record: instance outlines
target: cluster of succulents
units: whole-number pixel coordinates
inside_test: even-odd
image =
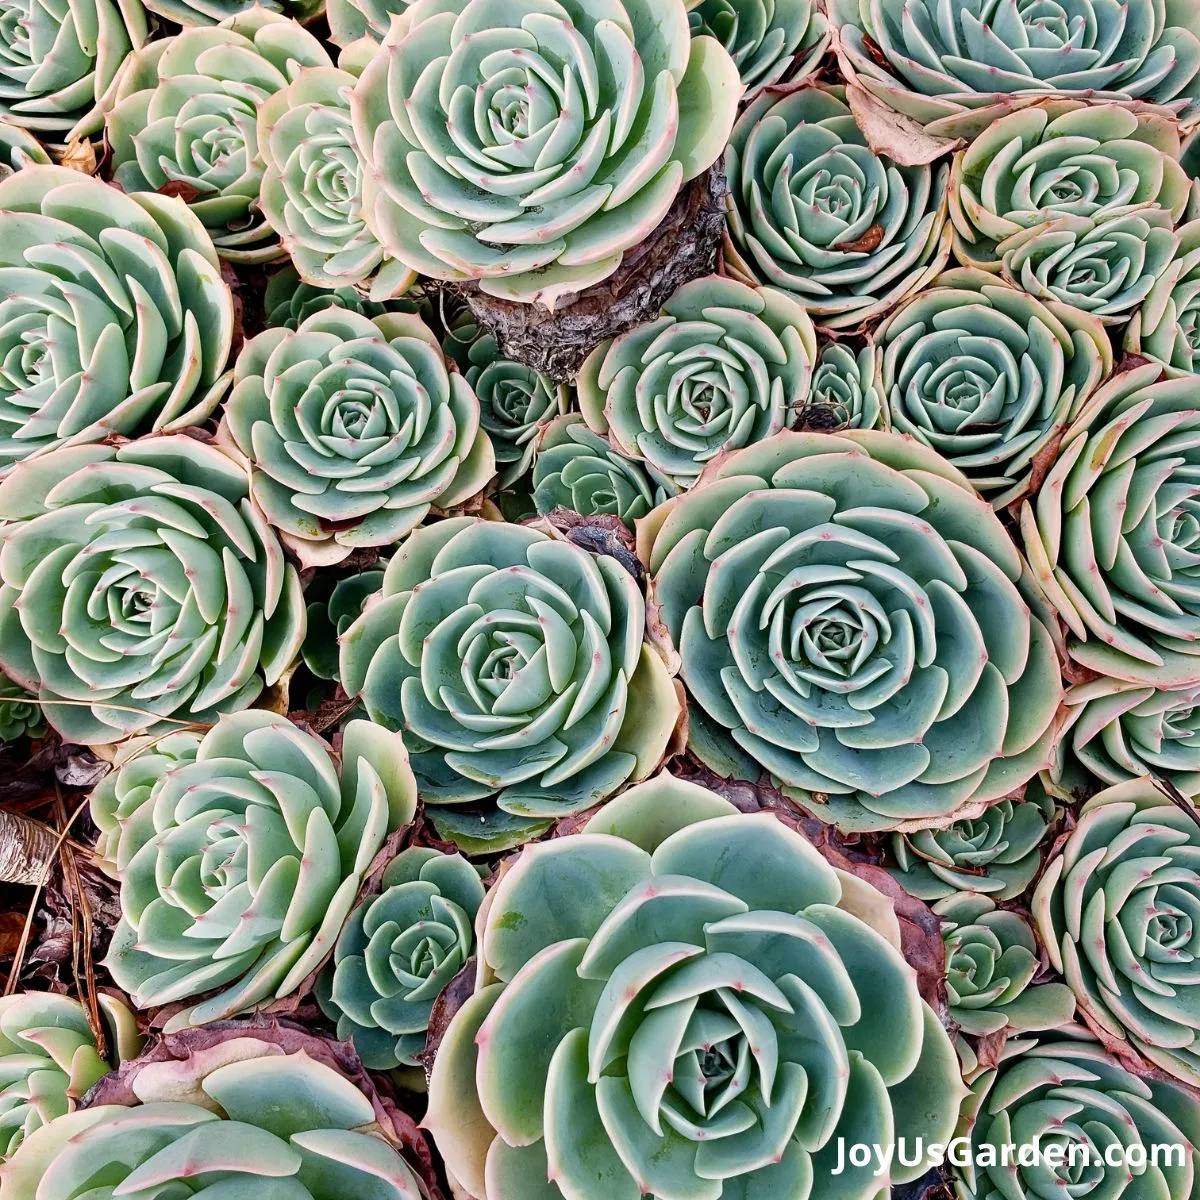
[[[1200,8],[1184,0],[0,0],[0,760],[0,817],[53,824],[56,864],[6,934],[0,1020],[0,1200],[883,1200],[941,1189],[961,1200],[1196,1200],[1200,1174]],[[912,1154],[959,1137],[967,1158]]]

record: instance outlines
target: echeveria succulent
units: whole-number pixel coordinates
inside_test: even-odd
[[[194,760],[168,765],[123,817],[116,849],[123,912],[105,962],[114,979],[142,1009],[196,1001],[170,1017],[167,1029],[222,1019],[290,994],[323,962],[350,913],[365,872],[388,835],[413,820],[417,791],[400,737],[362,720],[346,725],[339,762],[321,740],[271,712],[251,711],[221,718],[197,746]]]
[[[725,159],[730,185],[726,263],[735,278],[788,290],[825,328],[848,329],[883,315],[907,295],[922,287],[947,264],[951,239],[947,207],[948,163],[905,167],[873,152],[839,89],[807,88],[786,94],[764,93],[738,118]]]
[[[883,422],[883,402],[877,387],[875,347],[869,343],[857,351],[843,343],[829,341],[822,346],[813,374],[808,405],[801,413],[800,424],[804,427],[822,431],[862,428],[871,429],[879,427]]]
[[[24,688],[10,680],[0,672],[0,743],[12,741],[23,736],[40,737],[46,732],[46,724],[36,697]]]
[[[616,450],[603,438],[589,429],[581,416],[570,414],[553,420],[541,434],[533,469],[534,503],[538,512],[544,516],[559,506],[587,516],[605,514],[617,516],[629,527],[676,491],[675,487],[646,464],[627,457]]]
[[[51,158],[39,141],[25,129],[8,121],[0,120],[0,180],[23,167],[33,165],[51,165]]]
[[[1200,113],[1200,15],[1189,0],[1133,0],[1127,5],[1088,0],[1053,5],[1004,3],[1000,0],[967,0],[950,6],[938,0],[831,0],[830,11],[842,72],[873,99],[924,126],[928,133],[942,137],[973,136],[1010,111],[1042,97],[1137,101],[1161,105],[1190,122]]]
[[[1150,357],[1176,370],[1200,376],[1200,220],[1192,220],[1176,232],[1177,244],[1172,260],[1154,283],[1141,306],[1134,314],[1126,331],[1125,346],[1132,353]]]
[[[828,21],[814,0],[689,0],[692,35],[710,35],[720,41],[732,55],[749,98],[781,80],[796,81],[803,79],[817,69],[830,41]]]
[[[386,569],[382,592],[341,638],[340,675],[348,696],[361,695],[373,720],[404,732],[423,797],[431,806],[459,805],[497,794],[503,828],[519,831],[586,808],[611,795],[624,781],[644,778],[658,767],[681,710],[674,684],[659,654],[645,642],[646,604],[634,578],[611,556],[594,557],[575,545],[530,528],[470,518],[452,518],[417,531],[403,544]],[[461,819],[480,843],[491,835],[487,819],[469,815]],[[432,815],[444,832],[455,820],[455,812],[439,809]]]
[[[354,74],[328,66],[314,66],[291,72],[289,82],[259,104],[257,142],[265,167],[261,187],[261,207],[268,224],[277,232],[299,274],[309,283],[328,288],[359,287],[377,302],[404,294],[415,280],[409,269],[386,257],[378,241],[363,222],[363,160],[351,127],[349,95],[357,79]]]
[[[1197,1014],[1196,942],[1200,935],[1200,829],[1191,813],[1177,807],[1145,777],[1112,787],[1091,798],[1079,812],[1077,824],[1058,855],[1049,863],[1035,891],[1031,906],[1052,964],[1075,993],[1082,1015],[1111,1039],[1126,1043],[1156,1066],[1194,1086],[1200,1085],[1200,1018]]]
[[[417,0],[326,0],[326,13],[331,39],[338,47],[351,47],[357,44],[381,42],[390,30],[393,17],[404,13]]]
[[[263,295],[265,327],[281,326],[295,331],[306,318],[333,307],[347,309],[372,319],[389,311],[408,311],[399,307],[400,302],[374,302],[355,288],[345,286],[332,289],[322,288],[302,281],[291,263],[270,274]]]
[[[720,157],[732,127],[742,87],[730,54],[712,37],[690,38],[685,0],[524,0],[419,0],[394,21],[382,52],[371,58],[352,97],[356,136],[368,162],[365,219],[389,254],[416,272],[443,280],[475,280],[491,295],[548,306],[614,274],[625,251],[641,242],[665,217],[684,183],[700,175]]]
[[[264,169],[255,113],[276,93],[286,92],[301,67],[331,66],[328,55],[317,39],[294,21],[261,7],[253,7],[211,28],[193,29],[153,42],[131,58],[105,103],[107,136],[112,152],[113,180],[127,192],[154,192],[173,184],[209,231],[221,256],[233,262],[258,263],[281,257],[278,220],[265,221],[258,204]]]
[[[308,631],[302,650],[305,666],[320,679],[333,680],[338,678],[338,642],[341,636],[361,614],[368,599],[381,589],[387,560],[383,559],[374,567],[334,581],[325,573],[317,574],[306,594]]]
[[[1040,968],[1037,942],[1031,926],[1018,912],[999,909],[991,898],[975,893],[957,893],[938,902],[933,910],[942,920],[942,935],[945,942],[949,1015],[964,1033],[979,1036],[1005,1031],[1013,1034],[1057,1028],[1072,1019],[1075,1008],[1074,996],[1066,985],[1055,982],[1032,983]]]
[[[148,19],[141,0],[83,0],[75,5],[36,3],[32,0],[15,0],[7,5],[0,26],[0,118],[61,143],[98,132],[103,122],[99,103],[119,73],[129,54],[141,47],[148,37]]]
[[[809,843],[770,813],[747,815],[703,788],[662,775],[612,801],[577,834],[528,847],[495,886],[480,921],[478,989],[456,1014],[436,1052],[426,1120],[456,1187],[479,1200],[563,1197],[789,1197],[805,1195],[814,1178],[828,1195],[839,1139],[892,1146],[896,1139],[942,1141],[953,1127],[963,1091],[951,1042],[918,990],[915,973],[900,954],[899,928],[889,901],[868,884],[830,867]],[[870,1168],[851,1168],[837,1182],[837,1195],[876,1195],[924,1173],[922,1162],[872,1178]]]
[[[1039,582],[1071,633],[1067,650],[1078,663],[1101,674],[1158,687],[1175,687],[1200,681],[1200,506],[1195,482],[1200,468],[1200,408],[1192,378],[1160,379],[1161,367],[1153,364],[1125,370],[1099,389],[1063,436],[1062,449],[1035,500],[1022,506],[1021,525],[1027,556]]]
[[[1006,798],[988,807],[977,817],[956,821],[943,830],[925,830],[892,836],[891,847],[897,866],[890,871],[906,890],[925,901],[941,900],[958,892],[984,893],[1001,902],[1021,894],[1037,874],[1055,809],[1054,802],[1036,782],[1031,784],[1025,798]]]
[[[888,406],[891,427],[930,446],[965,474],[984,497],[999,509],[1024,496],[1033,481],[1034,470],[1112,367],[1111,345],[1101,321],[1053,299],[1044,301],[1004,284],[980,270],[960,269],[945,273],[932,287],[914,297],[875,333],[879,391]]]
[[[291,665],[305,636],[305,613],[298,576],[257,508],[248,499],[248,472],[215,447],[182,434],[110,446],[71,447],[22,464],[0,484],[0,519],[8,521],[0,561],[0,668],[37,695],[48,720],[69,741],[98,745],[140,732],[165,732],[184,724],[211,722],[217,714],[247,707]]]
[[[372,320],[353,312],[332,307],[307,318],[294,332],[283,328],[268,329],[246,344],[239,356],[221,430],[252,463],[251,492],[267,518],[305,565],[327,565],[341,561],[357,547],[381,546],[399,541],[425,519],[434,504],[446,509],[478,494],[494,473],[493,447],[480,427],[479,403],[465,378],[449,370],[435,336],[416,315],[389,312]]]
[[[1006,280],[1030,294],[1048,300],[1058,300],[1092,314],[1107,323],[1127,320],[1170,266],[1178,248],[1179,237],[1174,231],[1171,213],[1152,205],[1118,210],[1090,217],[1068,216],[1018,231],[999,243],[996,250]]]
[[[713,275],[693,281],[677,290],[658,318],[597,346],[581,369],[577,383],[580,408],[591,430],[607,436],[619,451],[646,464],[681,488],[691,486],[706,464],[724,453],[757,443],[794,424],[807,399],[817,348],[815,331],[803,307],[785,293],[772,288],[751,287]]]
[[[281,13],[308,26],[324,12],[324,0],[147,0],[146,7],[154,13],[186,29],[194,27],[208,27],[246,16],[257,11],[267,10]]]
[[[129,1082],[112,1087],[120,1099],[97,1103],[56,1120],[30,1137],[0,1175],[0,1196],[5,1200],[116,1200],[202,1196],[217,1200],[250,1197],[275,1200],[425,1200],[429,1193],[401,1155],[397,1126],[375,1092],[360,1090],[332,1054],[311,1055],[304,1046],[288,1052],[265,1039],[269,1032],[252,1027],[214,1032],[208,1043],[180,1058],[154,1061],[154,1053],[126,1068],[135,1072]]]
[[[1127,206],[1151,203],[1167,209],[1176,222],[1183,216],[1189,197],[1190,183],[1178,160],[1181,142],[1175,124],[1156,116],[1136,114],[1116,105],[1087,105],[1080,101],[1054,100],[1009,114],[984,129],[970,145],[955,156],[951,178],[950,213],[955,232],[955,253],[964,264],[997,269],[996,245],[1018,231],[1066,216],[1097,218]]]
[[[180,200],[152,194],[130,196],[70,169],[32,165],[0,181],[0,473],[16,462],[62,446],[199,424],[212,412],[229,383],[226,369],[233,336],[233,301],[208,233]]]
[[[15,1153],[30,1134],[74,1109],[76,1103],[96,1082],[122,1061],[138,1055],[142,1042],[134,1016],[123,1002],[103,992],[98,994],[98,1008],[104,1024],[105,1048],[102,1054],[82,1004],[68,996],[49,993],[27,992],[0,997],[0,1163]]]
[[[530,366],[504,357],[494,335],[478,329],[469,310],[464,310],[452,323],[442,347],[458,364],[479,400],[481,425],[494,447],[500,487],[508,487],[529,472],[537,447],[539,435],[551,421],[567,412],[572,390],[564,383],[557,383]]]
[[[693,490],[660,506],[639,528],[639,553],[652,575],[652,598],[682,661],[681,676],[695,702],[689,711],[689,742],[694,752],[717,773],[754,779],[765,769],[806,806],[844,827],[885,829],[910,820],[937,821],[967,804],[1005,797],[1049,762],[1062,686],[1051,633],[1024,593],[1028,572],[995,514],[957,471],[932,451],[910,439],[878,431],[852,430],[840,434],[786,433],[713,464]]]
[[[964,1107],[957,1136],[970,1138],[970,1145],[953,1173],[957,1200],[984,1200],[988,1197],[1042,1195],[1094,1195],[1130,1200],[1146,1192],[1169,1200],[1185,1200],[1193,1193],[1200,1166],[1200,1105],[1192,1094],[1164,1080],[1143,1078],[1128,1071],[1092,1041],[1061,1036],[1009,1042],[1000,1064],[977,1075]]]
[[[389,865],[382,879],[382,891],[357,907],[337,941],[334,959],[318,981],[317,994],[323,1011],[336,1022],[339,1040],[351,1040],[365,1066],[379,1070],[419,1066],[433,1004],[470,958],[474,947],[474,921],[485,895],[478,871],[461,856],[421,847],[409,847]]]

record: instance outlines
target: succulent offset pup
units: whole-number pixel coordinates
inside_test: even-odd
[[[892,1147],[900,1137],[945,1143],[956,1121],[963,1088],[950,1039],[917,990],[916,974],[900,954],[899,926],[889,900],[870,885],[828,865],[811,845],[770,813],[743,815],[717,795],[664,773],[614,799],[576,834],[528,847],[499,880],[480,919],[478,988],[450,1022],[433,1063],[426,1120],[455,1187],[474,1200],[524,1200],[531,1196],[602,1200],[635,1200],[642,1194],[705,1200],[726,1196],[797,1197],[829,1181],[840,1139]],[[839,1195],[877,1195],[925,1173],[921,1162],[872,1179],[872,1168],[849,1168],[837,1181]]]

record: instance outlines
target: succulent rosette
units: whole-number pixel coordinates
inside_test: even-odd
[[[616,516],[630,527],[676,491],[675,487],[646,464],[626,457],[590,429],[579,414],[568,414],[552,421],[541,434],[533,469],[534,504],[539,514],[546,515],[559,506],[586,516],[605,514]]]
[[[23,127],[0,119],[0,180],[26,166],[51,164],[50,156],[38,140]]]
[[[706,465],[723,453],[760,442],[794,424],[807,399],[817,347],[815,330],[803,307],[787,294],[772,288],[747,286],[727,278],[710,275],[679,287],[657,319],[598,345],[582,366],[577,382],[580,409],[593,432],[607,436],[618,451],[644,463],[680,488],[690,487]]]
[[[804,79],[817,69],[830,41],[828,21],[813,0],[689,0],[692,35],[710,35],[722,43],[733,58],[749,98],[781,80],[796,81]]]
[[[305,565],[329,565],[341,561],[355,549],[398,542],[425,519],[435,504],[445,509],[476,496],[495,472],[491,441],[480,427],[479,402],[465,378],[449,370],[435,336],[417,315],[390,312],[374,319],[334,307],[306,318],[296,330],[270,328],[247,343],[237,359],[232,391],[223,418],[222,432],[252,464],[251,492],[264,514]]]
[[[227,363],[233,338],[234,304],[208,233],[180,200],[152,194],[129,196],[66,167],[29,166],[0,181],[0,474],[18,462],[65,445],[198,425],[210,415],[228,386]]]
[[[309,670],[320,679],[333,680],[338,679],[338,642],[341,636],[361,614],[369,598],[381,589],[387,561],[383,558],[376,566],[335,581],[323,573],[316,577],[307,592],[307,634],[302,650],[303,659]]]
[[[1177,223],[1185,213],[1191,185],[1179,160],[1180,140],[1176,124],[1157,116],[1138,114],[1116,105],[1087,105],[1080,101],[1058,99],[1016,111],[990,125],[954,158],[950,192],[950,213],[955,233],[955,252],[961,263],[997,270],[996,244],[1025,229],[1064,217],[1096,218],[1131,205],[1154,204],[1166,209]]]
[[[736,64],[712,36],[691,37],[684,0],[532,0],[417,0],[393,22],[382,51],[367,64],[352,97],[356,137],[367,161],[364,218],[389,255],[421,275],[452,281],[476,280],[486,293],[520,302],[540,301],[547,307],[613,275],[625,254],[658,226],[686,182],[713,166],[725,148],[742,90]]]
[[[434,1003],[471,957],[474,946],[474,919],[485,897],[479,872],[460,855],[443,853],[424,847],[409,847],[389,865],[382,879],[382,891],[357,907],[338,939],[333,960],[318,982],[317,995],[325,1015],[337,1023],[338,1040],[350,1040],[366,1067],[380,1071],[419,1066]]]
[[[968,0],[950,7],[937,0],[919,0],[907,5],[891,0],[831,0],[830,13],[840,65],[846,78],[874,100],[940,137],[973,137],[1006,113],[1042,98],[1135,101],[1157,105],[1191,123],[1200,115],[1200,14],[1188,0],[1134,0],[1127,7],[1089,0],[1063,5],[1001,5],[992,0]]]
[[[1192,814],[1178,807],[1145,777],[1110,787],[1087,802],[1061,851],[1048,865],[1033,895],[1032,909],[1051,962],[1076,995],[1081,1014],[1108,1038],[1126,1045],[1163,1070],[1195,1086],[1200,1084],[1200,1020],[1197,1016],[1196,940],[1200,933],[1200,832]]]
[[[1200,220],[1192,220],[1178,229],[1175,254],[1165,270],[1154,283],[1141,306],[1134,314],[1126,331],[1125,346],[1132,353],[1150,357],[1177,371],[1200,375]]]
[[[9,1200],[117,1200],[127,1197],[257,1196],[274,1200],[426,1200],[430,1193],[401,1152],[416,1154],[420,1136],[396,1110],[385,1105],[357,1064],[335,1053],[327,1044],[294,1031],[259,1026],[204,1030],[170,1057],[180,1038],[174,1036],[103,1083],[91,1105],[37,1130],[0,1174],[0,1197]]]
[[[326,288],[357,287],[367,292],[371,300],[382,301],[404,294],[416,278],[407,268],[388,258],[363,220],[363,160],[351,127],[349,95],[356,81],[355,75],[323,64],[291,72],[289,82],[264,100],[258,108],[257,142],[265,168],[261,185],[261,209],[269,226],[277,232],[296,269],[307,282]]]
[[[68,996],[50,993],[26,992],[0,997],[0,1163],[12,1156],[35,1131],[72,1110],[88,1089],[122,1061],[138,1055],[142,1044],[135,1017],[123,1002],[105,993],[98,993],[98,1008],[103,1021],[106,1045],[102,1054],[82,1004]]]
[[[10,742],[24,736],[41,737],[46,731],[46,725],[36,698],[18,684],[11,681],[0,672],[0,743]]]
[[[878,431],[852,430],[840,434],[786,433],[715,463],[691,491],[662,505],[639,526],[639,554],[651,574],[652,599],[682,662],[680,675],[695,702],[689,710],[689,745],[716,773],[754,779],[766,770],[788,794],[843,828],[888,829],[910,820],[933,824],[971,802],[980,804],[1008,795],[1049,762],[1062,690],[1052,634],[1034,604],[1023,563],[995,514],[952,466],[919,442]]]
[[[148,18],[140,0],[84,0],[74,6],[37,4],[30,0],[16,0],[6,7],[0,26],[0,118],[60,143],[99,132],[102,124],[101,99],[115,80],[128,56],[141,47],[148,37]]]
[[[1160,365],[1152,364],[1121,372],[1097,391],[1063,436],[1062,449],[1035,499],[1022,507],[1021,526],[1027,557],[1041,587],[1070,630],[1067,648],[1072,658],[1086,668],[1117,679],[1169,689],[1200,681],[1200,508],[1195,495],[1200,452],[1196,445],[1200,411],[1192,378],[1164,379]]]
[[[891,427],[930,446],[960,470],[997,509],[1025,496],[1031,485],[1035,464],[1052,452],[1058,438],[1112,368],[1112,348],[1101,321],[1053,298],[1044,301],[1000,283],[991,275],[971,268],[946,272],[934,285],[911,299],[875,333],[879,391],[887,403]]]
[[[869,343],[856,351],[844,343],[829,341],[822,346],[813,374],[808,405],[801,418],[802,426],[816,430],[873,429],[883,425],[883,401],[877,387],[875,346]]]
[[[218,449],[190,437],[175,434],[113,446],[71,447],[22,464],[0,484],[0,520],[7,521],[0,558],[0,669],[35,694],[47,718],[65,740],[92,745],[214,720],[218,714],[246,707],[281,678],[298,653],[306,626],[299,577],[249,496],[247,472]]]
[[[610,802],[575,835],[527,847],[491,892],[479,923],[478,989],[453,1018],[434,1059],[427,1122],[455,1187],[478,1200],[568,1196],[638,1197],[800,1196],[817,1180],[828,1194],[839,1139],[891,1146],[899,1137],[944,1141],[954,1124],[963,1090],[950,1040],[918,991],[915,973],[900,954],[899,928],[889,900],[868,884],[829,866],[808,842],[772,814],[745,815],[711,792],[663,774]],[[883,1178],[853,1166],[836,1181],[838,1196],[878,1195],[925,1172],[895,1163]]]
[[[956,1136],[970,1138],[964,1164],[955,1168],[954,1189],[959,1200],[983,1200],[990,1196],[1094,1194],[1128,1200],[1147,1191],[1166,1200],[1184,1200],[1193,1193],[1200,1164],[1195,1147],[1200,1139],[1200,1106],[1192,1094],[1170,1082],[1133,1075],[1093,1042],[1062,1035],[1038,1040],[1010,1041],[1000,1063],[975,1077]]]
[[[292,994],[332,950],[368,867],[388,836],[413,820],[417,792],[400,737],[364,721],[352,721],[344,730],[339,762],[322,741],[275,714],[257,710],[225,716],[204,735],[193,760],[159,764],[165,769],[122,818],[115,854],[121,883],[121,916],[105,963],[114,979],[142,1010],[196,1001],[169,1016],[168,1029],[220,1020]]]
[[[1058,1028],[1072,1019],[1075,1008],[1074,996],[1066,985],[1055,982],[1033,983],[1040,968],[1037,942],[1029,923],[1017,912],[999,909],[991,898],[977,893],[957,893],[938,902],[933,910],[941,919],[946,952],[949,1017],[967,1034],[979,1036],[1005,1031],[1014,1034]]]
[[[263,293],[265,327],[284,327],[294,331],[309,317],[330,308],[347,309],[371,319],[390,311],[407,311],[394,302],[375,302],[353,287],[324,288],[304,282],[290,263],[270,275]]]
[[[905,167],[874,153],[846,103],[843,90],[810,87],[784,94],[764,93],[745,110],[734,129],[725,160],[730,185],[726,264],[734,278],[788,290],[824,328],[850,329],[881,316],[937,275],[948,260],[951,240],[947,203],[949,163]]]
[[[1005,278],[1015,286],[1041,299],[1062,301],[1109,323],[1127,320],[1171,265],[1180,244],[1170,212],[1152,205],[1119,209],[1092,217],[1068,216],[1018,231],[996,246]]]
[[[393,17],[404,13],[417,0],[328,0],[325,6],[331,41],[339,47],[347,47],[381,43],[390,30]]]
[[[645,779],[660,763],[682,709],[673,682],[659,654],[645,642],[646,603],[632,576],[611,556],[594,557],[577,546],[534,529],[471,518],[452,518],[418,530],[404,543],[387,568],[381,593],[341,638],[340,676],[347,695],[362,696],[372,720],[404,733],[421,791],[443,836],[461,834],[480,846],[496,835],[521,834],[602,801],[628,780]],[[496,795],[500,814],[457,814],[450,808]]]
[[[277,231],[285,227],[258,206],[265,171],[256,113],[275,93],[286,92],[302,67],[331,67],[328,55],[317,39],[294,21],[258,5],[229,17],[215,28],[186,29],[176,36],[152,42],[130,59],[105,103],[113,180],[127,192],[154,192],[174,185],[209,231],[220,255],[233,263],[261,263],[283,256]]]
[[[1020,895],[1037,875],[1055,813],[1054,800],[1034,781],[1023,798],[1006,798],[986,808],[978,817],[961,819],[941,830],[932,829],[892,835],[891,848],[897,866],[890,871],[909,893],[927,901],[941,900],[960,892],[983,894],[1002,902]]]

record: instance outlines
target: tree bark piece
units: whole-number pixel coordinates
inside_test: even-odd
[[[7,810],[0,809],[0,882],[38,886],[45,883],[58,851],[59,838],[50,827],[40,822]]]

